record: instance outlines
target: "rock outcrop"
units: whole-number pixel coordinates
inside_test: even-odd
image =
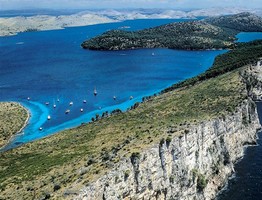
[[[114,169],[94,182],[85,187],[76,199],[105,199],[109,200],[124,199],[186,199],[207,200],[215,198],[217,193],[225,183],[230,175],[234,172],[234,163],[244,155],[244,146],[256,143],[257,136],[256,135],[257,131],[260,127],[255,102],[248,96],[237,109],[229,115],[203,122],[197,125],[193,125],[185,131],[182,135],[173,137],[168,140],[161,140],[160,143],[141,153],[133,153],[129,159],[124,159],[117,164]],[[250,79],[256,79],[257,84],[261,81],[260,77],[262,70],[258,67],[251,67],[244,72]],[[252,97],[261,95],[261,87],[254,86],[247,88]]]

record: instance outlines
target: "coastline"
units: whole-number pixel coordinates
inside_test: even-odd
[[[24,105],[23,107],[22,103],[18,102],[13,102],[18,104],[25,109],[27,113],[27,118],[24,124],[20,129],[20,130],[15,133],[14,136],[17,134],[21,133],[24,128],[28,125],[31,115],[30,110],[29,112],[29,108],[28,110]]]
[[[14,103],[22,107],[26,112],[27,117],[24,123],[20,129],[14,133],[9,137],[4,145],[0,147],[0,152],[12,141],[14,137],[15,137],[25,129],[25,128],[29,123],[30,117],[31,119],[31,114],[29,110],[30,109],[27,109],[24,105],[23,107],[22,103],[13,101],[10,101],[6,102],[2,102],[5,103]]]
[[[221,118],[215,119],[210,121],[208,116],[206,121],[201,121],[206,117],[201,117],[200,124],[192,124],[192,127],[184,127],[186,134],[182,134],[182,137],[179,137],[180,132],[175,133],[174,126],[177,122],[171,121],[173,126],[169,127],[163,126],[161,129],[161,124],[156,124],[152,122],[152,120],[158,122],[162,117],[155,114],[151,115],[145,111],[141,113],[140,111],[155,105],[156,106],[160,103],[162,104],[163,98],[158,96],[155,101],[149,101],[149,104],[141,104],[138,108],[131,111],[131,115],[134,121],[130,121],[129,127],[125,127],[119,131],[117,123],[120,123],[127,118],[130,114],[123,113],[110,118],[97,121],[97,122],[70,130],[64,131],[57,135],[55,138],[51,137],[40,140],[31,144],[29,149],[27,145],[22,146],[16,151],[5,152],[5,155],[15,156],[15,153],[19,151],[20,155],[24,155],[27,157],[21,156],[17,159],[22,161],[16,163],[13,167],[14,170],[22,166],[32,165],[32,161],[37,169],[39,166],[41,171],[50,168],[52,169],[51,174],[59,174],[54,178],[56,182],[66,181],[62,178],[65,176],[59,176],[60,172],[61,174],[66,173],[76,178],[73,180],[92,180],[90,176],[94,173],[94,178],[100,175],[101,179],[99,179],[103,185],[108,185],[104,181],[102,174],[104,169],[106,171],[110,169],[110,164],[108,168],[100,166],[100,161],[96,155],[90,158],[94,160],[89,162],[93,164],[83,164],[88,162],[91,155],[82,149],[89,149],[93,147],[98,148],[95,152],[100,155],[100,152],[106,152],[111,149],[111,144],[115,148],[120,148],[120,152],[118,156],[125,154],[124,160],[125,158],[128,162],[128,163],[119,167],[120,171],[116,171],[115,173],[109,171],[110,181],[109,188],[106,186],[109,190],[113,187],[117,189],[120,184],[129,184],[135,187],[136,183],[131,182],[137,179],[139,186],[138,188],[144,186],[144,183],[140,175],[133,174],[131,169],[134,169],[135,173],[138,169],[143,174],[145,167],[148,166],[146,162],[150,165],[152,170],[156,169],[159,173],[154,175],[162,177],[153,177],[153,184],[154,190],[150,191],[157,191],[158,189],[155,185],[162,185],[157,183],[157,180],[164,181],[166,182],[165,186],[174,180],[176,185],[179,179],[185,177],[192,183],[192,194],[195,194],[196,182],[192,177],[192,172],[196,167],[190,165],[191,161],[191,154],[194,159],[196,154],[198,159],[203,163],[203,167],[200,167],[198,173],[205,174],[206,179],[212,174],[210,170],[206,171],[205,163],[211,163],[204,159],[207,159],[200,155],[205,155],[205,151],[210,153],[206,140],[211,146],[214,145],[212,138],[213,137],[217,140],[216,145],[222,152],[224,154],[222,146],[226,144],[232,144],[231,138],[231,134],[224,134],[223,131],[227,127],[237,135],[243,137],[239,142],[239,145],[237,145],[237,149],[241,149],[242,145],[241,141],[253,141],[252,130],[250,133],[250,137],[246,138],[246,134],[239,134],[239,131],[244,133],[246,129],[242,129],[242,114],[243,112],[249,115],[248,111],[253,109],[250,109],[251,104],[240,106],[237,112],[237,115],[230,115],[224,120]],[[185,163],[179,170],[187,169],[187,160],[182,160],[185,158],[180,156],[180,149],[177,149],[180,143],[186,147],[189,143],[191,148],[181,148],[181,151],[188,150],[189,165],[190,167],[187,175],[181,170],[181,177],[171,173],[172,171],[169,164],[173,162],[170,153],[175,152],[175,157],[180,159],[176,162],[183,162]],[[31,171],[31,168],[26,168],[27,172],[32,176],[31,174],[35,175],[33,184],[42,188],[47,192],[53,186],[52,183],[42,186],[40,181],[50,177],[50,174],[42,176],[39,172]],[[151,139],[156,140],[151,142],[147,139],[143,140],[136,138],[135,132],[144,130],[148,130],[151,136],[156,133],[156,134],[160,131],[164,130],[164,133],[160,135],[156,135]],[[52,197],[60,197],[68,191],[79,191],[77,187],[81,187],[84,192],[87,188],[80,186],[85,183],[79,182],[76,188],[66,187],[62,186],[62,188],[54,193],[52,191]],[[10,191],[13,195],[27,195],[28,198],[32,193],[27,192],[23,193],[23,188],[19,188],[16,194],[13,194],[11,186],[3,192],[3,196],[6,195],[8,196]],[[137,127],[137,122],[141,118],[155,125],[156,129],[145,126],[141,123],[140,127],[142,128]],[[225,80],[232,82],[232,74],[225,74],[223,79],[218,83],[223,84],[216,87],[220,88],[225,84]],[[172,136],[171,143],[166,146],[167,142],[161,143],[160,141],[161,146],[158,145],[159,141],[162,137],[168,137],[168,134]],[[167,106],[169,101],[167,97],[177,98],[180,99],[175,91],[172,93],[164,94],[166,98],[164,98],[167,102],[163,104]],[[207,86],[209,88],[209,84],[213,85],[215,80],[210,80],[195,87],[201,87],[204,92]],[[140,148],[148,149],[153,144],[155,144],[153,149],[146,151],[142,151],[145,153],[136,154],[136,151],[140,151]],[[110,143],[111,142],[109,138],[112,138],[113,134],[119,134],[114,136],[121,139],[116,143]],[[116,157],[112,160],[106,160],[107,165],[115,161],[121,161],[120,157]],[[205,194],[209,194],[213,187],[211,183],[205,190]],[[103,191],[98,194],[105,194],[107,197],[111,195],[110,190]],[[201,144],[203,141],[205,145],[205,148],[198,151],[198,144]],[[227,165],[225,173],[228,173],[232,168],[232,163]],[[60,159],[67,159],[61,163],[67,163],[61,172],[61,166]],[[24,171],[16,171],[16,175],[23,177]],[[238,73],[235,72],[234,81],[239,82]],[[214,127],[214,131],[211,138],[209,137],[208,130],[213,130]],[[12,178],[7,176],[4,183],[8,184],[8,180],[12,181]],[[195,94],[195,92],[200,90],[188,91],[189,95]],[[221,133],[217,133],[215,130],[216,125],[220,125],[216,129],[222,131]],[[217,136],[217,134],[224,138],[222,143]],[[133,155],[133,161],[130,162],[129,154]],[[232,158],[234,159],[239,154],[234,153]],[[190,153],[190,149],[200,153]],[[206,130],[205,134],[201,136],[202,130]],[[142,159],[144,155],[148,155],[146,160]],[[173,104],[179,107],[179,101]],[[3,160],[3,163],[6,162],[6,166],[10,165],[8,162]],[[137,195],[133,192],[137,190],[132,188],[132,194]],[[186,190],[183,189],[183,195],[186,195]],[[248,129],[252,129],[253,126],[247,126]],[[106,155],[102,154],[103,158],[107,159]],[[75,164],[72,166],[65,161]],[[231,122],[236,120],[237,124],[231,123]],[[252,113],[252,118],[255,117],[255,113]],[[131,151],[125,153],[130,147]],[[80,195],[86,195],[82,193],[76,192]],[[101,199],[99,198],[86,198],[89,199]],[[131,132],[135,136],[129,136]],[[61,153],[67,156],[61,157]],[[72,162],[72,159],[76,159],[76,162]],[[124,133],[128,135],[127,137],[123,136]],[[111,123],[115,124],[114,126],[110,126]],[[84,139],[87,143],[82,143]],[[25,180],[25,184],[30,183]],[[170,190],[168,190],[168,195],[170,195]],[[204,116],[207,114],[203,111]],[[170,116],[172,120],[175,119],[171,116]],[[233,153],[235,148],[232,147]],[[216,101],[216,97],[212,98]],[[130,129],[130,127],[134,127],[134,129]],[[138,145],[139,146],[132,147],[134,145]],[[174,148],[174,152],[170,150]],[[190,108],[190,113],[193,111]],[[193,117],[191,122],[194,122]],[[124,178],[129,175],[129,178]],[[173,188],[180,188],[178,187],[170,187]],[[96,183],[91,182],[92,185]],[[228,77],[224,80],[225,76]],[[141,145],[138,141],[142,142]],[[170,106],[166,107],[170,109]],[[237,87],[238,84],[234,85]],[[120,189],[118,192],[121,193]],[[107,146],[109,140],[109,145]],[[221,161],[223,164],[223,159]],[[95,171],[90,171],[92,169]],[[116,182],[116,177],[118,177]],[[146,182],[145,185],[148,185]],[[179,124],[178,120],[177,124]]]

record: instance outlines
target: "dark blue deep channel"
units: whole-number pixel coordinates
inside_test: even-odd
[[[262,200],[262,137],[262,132],[259,132],[258,135],[259,137],[257,146],[251,146],[246,149],[244,158],[238,162],[235,167],[235,173],[231,179],[229,180],[228,184],[218,197],[217,200]],[[262,102],[258,102],[257,105],[260,123],[262,123]]]

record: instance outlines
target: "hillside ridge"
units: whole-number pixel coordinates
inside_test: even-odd
[[[122,50],[144,48],[160,48],[183,49],[187,50],[218,49],[234,48],[236,39],[236,34],[242,31],[255,31],[259,32],[262,31],[262,18],[250,13],[242,13],[234,15],[230,15],[219,17],[214,17],[203,20],[172,23],[152,28],[136,31],[115,30],[111,30],[93,38],[83,42],[81,45],[84,49],[97,50]]]

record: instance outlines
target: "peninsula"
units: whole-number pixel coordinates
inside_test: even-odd
[[[234,48],[236,39],[236,34],[240,32],[262,32],[262,18],[250,13],[240,13],[240,14],[218,17],[208,18],[204,20],[173,23],[152,28],[136,31],[114,30],[107,31],[101,35],[83,42],[81,45],[84,49],[97,50],[122,50],[142,48],[160,48],[183,49],[188,50],[217,49],[224,48],[222,49]]]
[[[19,104],[18,103],[10,102],[0,102],[0,148],[3,147],[14,134],[20,132],[25,126],[26,125],[29,118],[29,114],[26,109]]]

